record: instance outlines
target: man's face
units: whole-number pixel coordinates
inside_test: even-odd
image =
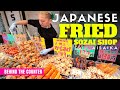
[[[39,17],[39,22],[41,26],[41,27],[46,28],[49,26],[50,26],[51,22],[51,18],[50,20],[46,15],[39,14],[38,19]]]

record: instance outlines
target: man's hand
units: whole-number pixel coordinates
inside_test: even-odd
[[[41,55],[45,55],[52,50],[50,49],[52,48],[47,48],[49,49],[45,49],[40,52]]]
[[[14,32],[15,26],[16,28],[16,23],[15,22],[10,26],[9,30],[12,32]]]

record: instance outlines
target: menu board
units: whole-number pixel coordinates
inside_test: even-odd
[[[58,54],[62,56],[72,56],[72,40],[70,39],[65,39],[53,38],[53,42],[54,50],[55,54]]]
[[[98,57],[99,60],[105,60],[115,62],[116,60],[116,58],[118,54],[119,47],[115,46],[99,46]]]

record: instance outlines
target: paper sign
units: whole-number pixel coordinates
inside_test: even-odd
[[[80,56],[81,53],[83,53],[87,55],[88,55],[87,58],[92,57],[94,57],[95,51],[96,46],[90,45],[79,45],[74,47],[74,52],[73,50],[74,57],[79,56]]]
[[[10,44],[13,44],[15,42],[14,37],[13,35],[9,34],[7,34],[8,40]]]
[[[116,58],[118,54],[119,47],[115,46],[100,46],[99,48],[98,55],[98,59],[103,60],[105,60],[115,62],[116,60]]]
[[[85,55],[87,59],[88,58],[90,57],[90,52],[86,50],[82,50],[81,48],[80,52],[80,56]]]
[[[43,49],[47,48],[46,47],[45,43],[45,39],[41,37],[40,38],[40,44],[41,44]]]
[[[72,56],[72,40],[68,39],[63,39],[53,38],[53,42],[54,50],[55,54],[60,54],[62,56]]]
[[[8,38],[6,34],[2,34],[2,37],[5,44],[9,43],[8,40]]]
[[[76,56],[80,56],[81,53],[82,55],[82,53],[86,55],[87,58],[92,57],[94,57],[96,45],[83,45],[77,44],[79,45],[74,45],[73,54],[73,58],[78,57]],[[79,38],[76,38],[76,40],[79,40]],[[95,39],[90,39],[93,40],[97,40]],[[85,39],[84,38],[84,40],[85,40]]]

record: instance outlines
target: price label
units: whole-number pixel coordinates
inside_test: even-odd
[[[119,48],[114,46],[100,46],[103,47],[99,49],[98,54],[98,59],[110,61],[115,62],[116,58],[117,57]]]

